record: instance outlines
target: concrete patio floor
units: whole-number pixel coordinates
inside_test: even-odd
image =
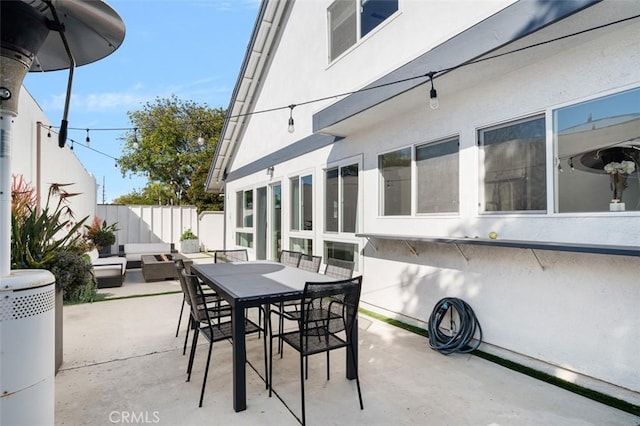
[[[274,389],[277,394],[270,398],[265,388],[262,343],[255,335],[247,337],[247,410],[237,413],[233,409],[231,390],[231,343],[215,343],[203,408],[198,403],[207,349],[206,342],[198,345],[191,382],[185,382],[188,357],[182,355],[187,311],[184,315],[179,337],[175,333],[182,295],[176,293],[121,299],[64,307],[64,362],[56,378],[56,425],[160,424],[165,425],[296,425],[300,416],[299,359],[295,351],[285,348],[284,358],[274,357]],[[344,379],[344,351],[335,351],[331,357],[331,381],[325,381],[325,355],[311,357],[307,388],[307,424],[351,425],[640,425],[640,418],[471,355],[442,355],[429,349],[426,338],[360,314],[359,361],[364,410],[359,409],[355,382]],[[129,270],[126,284],[121,288],[100,290],[114,297],[180,291],[177,281],[142,283],[140,270]]]

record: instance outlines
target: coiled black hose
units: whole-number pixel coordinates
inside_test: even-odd
[[[444,298],[437,303],[434,308],[428,322],[429,344],[431,348],[446,355],[456,352],[463,353],[468,353],[473,351],[478,348],[481,343],[482,337],[482,330],[473,310],[467,303],[460,299],[456,298]],[[445,318],[450,309],[456,309],[460,323],[455,327],[453,312],[451,312],[451,329],[457,328],[457,330],[452,330],[452,334],[446,334],[440,329],[440,325]],[[469,347],[469,344],[477,331],[479,336],[475,345]]]

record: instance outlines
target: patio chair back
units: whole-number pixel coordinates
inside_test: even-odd
[[[209,323],[211,319],[206,305],[204,301],[204,294],[199,281],[196,276],[188,274],[184,268],[181,272],[181,282],[184,282],[189,298],[189,302],[191,309],[192,317],[194,321],[199,322]]]
[[[302,253],[300,252],[286,250],[282,250],[279,257],[279,262],[286,265],[290,266],[297,267],[300,261]]]
[[[300,261],[298,265],[298,268],[308,271],[318,273],[322,262],[322,256],[317,256],[302,254]]]
[[[224,263],[240,261],[248,261],[248,254],[246,249],[235,249],[231,250],[216,250],[214,254],[214,263]]]
[[[334,278],[341,279],[347,279],[352,277],[354,268],[355,265],[353,261],[349,261],[331,258],[327,259],[327,265],[325,270],[325,274]]]
[[[352,339],[357,316],[361,290],[362,276],[349,279],[330,282],[306,282],[303,292],[298,330],[271,335],[271,339],[277,336],[300,353],[300,375],[302,407],[302,425],[306,424],[305,403],[305,381],[303,364],[305,359],[310,355],[329,352],[336,349],[346,348],[355,368],[355,377],[357,386],[360,408],[363,409],[363,405],[356,358],[354,352],[351,348],[358,343]],[[271,397],[273,366],[271,349],[270,354],[269,385]]]

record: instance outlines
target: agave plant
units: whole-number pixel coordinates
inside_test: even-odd
[[[14,179],[12,191],[12,200],[13,204],[11,226],[12,239],[11,244],[11,265],[12,269],[37,268],[45,268],[53,260],[57,252],[84,245],[83,235],[79,231],[88,217],[74,223],[74,214],[68,205],[68,199],[78,194],[68,192],[63,188],[72,184],[52,184],[49,189],[46,204],[41,210],[33,200],[33,188],[22,180]]]

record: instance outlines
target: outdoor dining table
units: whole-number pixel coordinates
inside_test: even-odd
[[[328,282],[336,279],[322,274],[307,271],[272,261],[249,261],[242,262],[203,264],[194,264],[191,268],[192,272],[230,304],[232,308],[233,382],[233,398],[234,410],[238,412],[246,409],[246,373],[245,312],[246,308],[264,306],[268,314],[268,304],[276,304],[283,301],[298,299],[302,297],[305,282]],[[355,366],[347,352],[346,360],[347,366],[346,376],[350,379],[355,379]],[[356,326],[352,336],[354,343],[358,341]],[[357,364],[357,343],[352,348]]]

